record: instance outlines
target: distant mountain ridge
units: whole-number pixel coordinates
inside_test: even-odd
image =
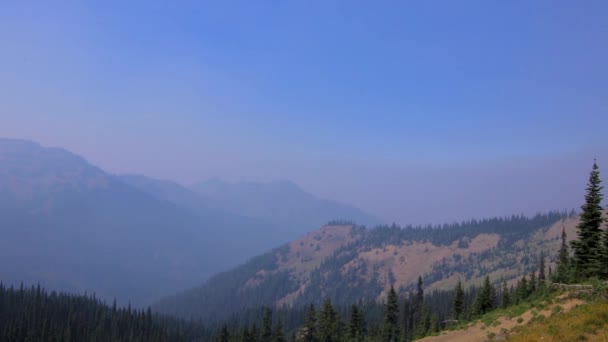
[[[48,289],[95,293],[102,298],[137,305],[146,304],[162,296],[196,285],[215,273],[237,265],[253,256],[296,237],[297,233],[278,224],[254,217],[248,217],[226,209],[208,198],[173,182],[132,175],[110,175],[81,157],[61,148],[49,148],[30,141],[0,138],[0,264],[0,281],[7,283],[40,283]]]
[[[332,220],[348,220],[369,226],[373,226],[383,223],[381,219],[372,215],[368,214],[356,207],[329,200],[319,198],[305,191],[296,184],[290,181],[278,181],[265,183],[257,182],[243,182],[231,183],[216,179],[212,179],[205,182],[198,183],[190,187],[195,192],[209,199],[224,210],[245,216],[255,218],[283,227],[288,230],[299,235],[306,233],[313,227],[318,227]]]

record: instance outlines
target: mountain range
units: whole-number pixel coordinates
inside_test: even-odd
[[[0,279],[4,283],[39,283],[49,289],[95,293],[101,298],[136,305],[145,305],[160,297],[201,283],[213,274],[244,262],[252,256],[295,238],[309,225],[349,217],[377,223],[381,221],[355,208],[316,198],[290,182],[232,184],[215,181],[200,184],[190,189],[173,182],[153,179],[139,175],[113,175],[88,162],[83,158],[61,148],[46,148],[34,142],[0,138]],[[301,220],[299,224],[289,224],[289,218]]]

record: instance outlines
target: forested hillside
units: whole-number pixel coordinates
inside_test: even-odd
[[[130,307],[117,307],[116,302],[111,307],[93,296],[48,292],[40,287],[7,287],[0,282],[0,341],[61,341],[65,342],[94,341],[211,341],[212,331],[205,329],[202,325],[154,315],[150,310],[137,310]]]
[[[298,307],[312,303],[318,305],[327,297],[337,305],[347,305],[360,300],[383,299],[392,284],[399,293],[413,290],[420,275],[428,289],[450,289],[461,279],[466,286],[480,284],[486,275],[507,280],[516,278],[536,267],[541,254],[545,254],[551,263],[559,247],[562,226],[573,236],[577,219],[572,213],[552,212],[532,217],[518,216],[479,220],[434,227],[414,227],[382,226],[370,229],[348,223],[334,222],[297,240],[256,258],[231,271],[218,274],[200,287],[161,300],[154,307],[157,311],[182,317],[196,317],[211,321],[224,318],[232,313],[263,305],[280,306],[287,304]]]

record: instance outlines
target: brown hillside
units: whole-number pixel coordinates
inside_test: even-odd
[[[297,282],[298,288],[279,299],[276,304],[280,305],[291,303],[301,295],[310,285],[311,275],[322,263],[335,255],[336,251],[343,247],[356,249],[353,257],[340,267],[341,276],[355,278],[367,283],[374,281],[380,284],[382,289],[376,295],[378,299],[383,298],[392,284],[397,288],[407,288],[417,281],[418,276],[429,274],[437,274],[430,283],[425,284],[426,289],[443,289],[452,288],[460,278],[467,286],[480,284],[484,276],[489,274],[492,279],[508,278],[513,282],[535,263],[541,252],[546,253],[549,265],[555,267],[553,261],[559,247],[562,229],[565,228],[569,241],[575,237],[578,219],[570,218],[558,222],[549,227],[535,231],[528,239],[516,241],[508,250],[500,250],[499,245],[502,238],[499,234],[480,234],[471,238],[460,238],[447,245],[438,246],[430,242],[414,242],[410,241],[400,244],[385,243],[375,248],[364,247],[353,243],[365,238],[365,234],[359,234],[349,225],[326,226],[290,243],[287,250],[277,252],[277,268],[273,270],[261,270],[245,283],[245,287],[261,286],[267,277],[280,271],[288,271],[291,278]],[[501,267],[503,260],[512,260],[509,267]],[[360,269],[373,270],[364,272]]]

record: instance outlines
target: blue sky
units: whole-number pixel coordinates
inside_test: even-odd
[[[175,180],[185,184],[216,176],[230,180],[291,179],[315,194],[355,204],[391,220],[406,223],[435,222],[578,206],[593,156],[608,165],[608,3],[604,1],[227,1],[215,2],[143,1],[51,2],[7,1],[0,5],[0,136],[24,138],[70,149],[111,172],[131,172]]]

